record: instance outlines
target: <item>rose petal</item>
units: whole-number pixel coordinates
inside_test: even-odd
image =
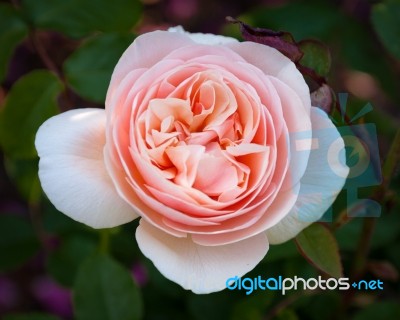
[[[303,176],[306,169],[312,142],[311,138],[312,134],[312,126],[309,114],[305,109],[301,107],[301,101],[297,94],[288,86],[276,78],[271,77],[270,79],[279,95],[282,105],[283,114],[288,130],[288,134],[287,139],[290,143],[290,165],[282,190],[286,190],[297,184],[301,177]],[[298,152],[297,148],[298,146],[297,141],[301,139],[302,152]]]
[[[283,215],[284,218],[291,210],[296,202],[299,190],[299,185],[295,185],[293,190],[291,190],[279,193],[270,206],[266,210],[262,204],[259,208],[255,208],[250,214],[250,218],[255,217],[254,221],[248,218],[245,221],[242,215],[236,219],[242,220],[240,224],[236,221],[230,225],[229,222],[218,228],[219,229],[218,233],[200,234],[202,233],[192,234],[192,238],[194,242],[200,245],[211,246],[215,246],[233,243],[237,241],[248,239],[268,229],[271,225],[275,225]],[[231,226],[230,230],[222,230],[226,225]],[[249,227],[246,223],[250,221],[251,222]],[[260,212],[262,215],[260,218]],[[244,226],[247,228],[242,228]]]
[[[307,169],[300,182],[301,186],[298,198],[292,211],[276,225],[266,231],[270,243],[276,244],[284,242],[294,237],[305,228],[312,223],[320,219],[336,198],[344,184],[349,170],[345,164],[345,151],[339,154],[330,152],[333,141],[339,145],[338,150],[344,148],[344,144],[340,134],[327,115],[327,114],[318,108],[313,107],[311,111],[311,116],[313,127],[313,140],[318,141],[318,147],[311,151]]]
[[[302,75],[298,70],[293,62],[277,50],[271,47],[265,45],[261,45],[253,42],[243,42],[239,43],[228,43],[226,45],[242,56],[246,61],[262,70],[265,74],[273,76],[290,86],[299,96],[303,103],[303,107],[309,112],[311,106],[311,102],[309,89]]]
[[[101,109],[79,109],[69,111],[53,117],[46,121],[40,128],[36,136],[35,144],[40,158],[39,167],[39,176],[43,190],[57,209],[72,218],[95,228],[110,228],[131,221],[137,217],[132,208],[123,200],[119,197],[105,168],[103,160],[103,149],[105,142],[105,112]]]
[[[139,35],[123,54],[117,64],[113,72],[107,95],[107,102],[111,99],[114,91],[129,72],[136,69],[148,68],[151,67],[161,60],[172,51],[183,46],[195,43],[188,36],[183,34],[163,31],[155,31]],[[150,50],[148,48],[154,48],[156,45],[156,49]]]
[[[185,31],[181,26],[176,26],[178,27],[172,27],[167,30],[170,32],[174,32],[187,35],[188,36],[194,41],[197,43],[211,45],[217,45],[235,42],[238,42],[238,40],[234,38],[219,35],[199,33],[190,33]]]
[[[136,237],[139,247],[143,254],[151,260],[162,274],[169,279],[181,285],[184,289],[191,290],[195,293],[202,294],[224,290],[227,279],[236,276],[240,277],[255,267],[267,253],[269,246],[266,236],[262,233],[246,240],[234,243],[229,245],[209,247],[195,244],[190,238],[177,238],[169,235],[150,225],[142,219],[139,226],[136,231]]]

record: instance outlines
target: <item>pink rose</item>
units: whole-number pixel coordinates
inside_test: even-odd
[[[321,217],[334,200],[344,184],[348,169],[344,162],[343,141],[334,125],[323,111],[311,106],[309,90],[302,76],[291,61],[275,49],[262,45],[209,34],[189,34],[175,27],[174,32],[158,31],[139,36],[123,55],[114,70],[108,91],[105,109],[78,109],[63,113],[46,121],[37,132],[36,145],[40,158],[39,175],[44,191],[57,209],[76,220],[96,228],[114,227],[141,217],[135,236],[142,253],[150,259],[165,277],[196,293],[206,293],[224,289],[227,278],[243,275],[255,267],[268,251],[269,245],[284,242]],[[334,141],[336,153],[330,149]]]

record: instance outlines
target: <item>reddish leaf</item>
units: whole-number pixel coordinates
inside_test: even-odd
[[[226,17],[227,21],[234,23],[239,24],[241,33],[243,37],[246,41],[250,41],[262,44],[275,48],[294,62],[297,63],[303,56],[303,52],[300,50],[293,37],[290,33],[281,31],[275,31],[267,29],[261,28],[254,28],[246,24],[239,20],[235,19],[231,17]]]

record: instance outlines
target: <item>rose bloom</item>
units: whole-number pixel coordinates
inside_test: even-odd
[[[156,31],[140,35],[121,57],[113,72],[104,109],[77,109],[60,114],[46,121],[37,132],[36,145],[40,158],[39,175],[44,192],[59,211],[78,221],[95,228],[111,228],[141,217],[136,236],[139,247],[165,277],[196,293],[208,293],[224,289],[228,278],[243,275],[254,268],[266,254],[270,244],[279,244],[292,238],[308,225],[320,218],[333,202],[344,184],[348,171],[344,158],[343,141],[327,114],[311,105],[309,89],[303,77],[290,60],[272,47],[209,34],[189,34],[178,28],[167,31]]]

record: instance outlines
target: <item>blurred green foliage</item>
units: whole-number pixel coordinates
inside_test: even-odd
[[[47,119],[57,113],[58,108],[56,100],[62,89],[61,81],[53,74],[44,70],[34,71],[23,77],[12,87],[7,97],[0,114],[0,144],[6,155],[14,159],[24,159],[35,158],[37,153],[34,144],[35,135],[40,125]]]
[[[375,29],[383,44],[384,44],[391,54],[400,59],[400,43],[398,39],[400,38],[400,28],[399,24],[400,16],[400,5],[399,1],[392,0],[382,2],[373,6],[372,13],[372,22]]]
[[[0,217],[0,232],[1,236],[0,241],[0,248],[2,255],[0,262],[0,271],[8,271],[20,265],[37,253],[39,249],[39,242],[29,222],[24,218],[9,214],[2,214]]]
[[[132,42],[135,37],[131,34],[121,34],[107,33],[91,38],[69,56],[64,65],[64,72],[69,85],[81,96],[89,100],[100,103],[104,102],[111,74],[116,64],[124,51]]]
[[[369,279],[381,278],[386,284],[383,292],[291,291],[285,296],[276,291],[256,291],[248,296],[242,291],[224,291],[204,296],[185,291],[164,277],[139,251],[134,236],[136,221],[102,234],[74,221],[57,211],[41,192],[37,174],[37,157],[34,145],[34,136],[39,126],[49,117],[72,107],[102,107],[113,68],[122,53],[129,46],[138,31],[168,25],[184,24],[187,30],[209,32],[207,18],[213,20],[211,13],[216,7],[208,1],[198,2],[197,15],[185,21],[160,14],[172,0],[146,6],[137,0],[22,0],[0,2],[0,144],[3,157],[0,187],[5,196],[0,199],[0,278],[12,279],[20,293],[20,300],[10,307],[3,307],[0,300],[0,318],[5,320],[102,319],[193,319],[197,320],[230,319],[238,320],[279,319],[398,319],[400,292],[398,273],[400,267],[399,168],[395,166],[384,186],[360,189],[360,197],[378,197],[382,207],[382,216],[376,220],[362,277]],[[372,79],[375,94],[358,96],[355,90],[348,103],[348,113],[351,118],[368,102],[372,102],[374,110],[358,121],[376,123],[383,161],[399,125],[400,85],[400,0],[374,1],[354,1],[347,1],[282,1],[269,6],[268,1],[238,2],[247,10],[236,13],[240,19],[254,26],[291,32],[297,41],[311,38],[321,41],[330,49],[330,56],[324,47],[304,46],[306,54],[301,63],[314,68],[322,75],[327,75],[331,86],[338,91],[352,89],[345,80],[359,71],[364,79]],[[319,271],[300,255],[294,241],[271,247],[266,257],[248,276],[253,277],[315,277],[328,274],[339,276],[342,266],[344,276],[351,277],[355,257],[359,250],[365,219],[355,218],[336,228],[328,222],[329,230],[319,225],[312,226],[297,237],[297,244],[310,261],[327,273]],[[48,276],[60,287],[72,290],[75,315],[49,315],[41,312],[56,313],[31,292],[31,286],[40,276]],[[347,200],[344,191],[333,206],[334,220],[347,211]],[[218,33],[218,26],[227,35],[240,37],[236,25],[223,25],[222,19],[212,31]],[[387,262],[393,269],[370,269],[370,262]],[[222,2],[223,15],[232,15],[233,2]]]
[[[15,9],[9,5],[0,3],[0,48],[3,48],[0,52],[0,82],[4,79],[7,69],[8,62],[13,53],[16,46],[26,37],[28,29],[27,26],[21,18]]]
[[[115,0],[113,1],[103,0],[22,0],[22,13],[32,25],[39,29],[51,30],[58,31],[75,38],[80,38],[98,32],[124,32],[129,31],[140,17],[140,2],[128,0]]]

